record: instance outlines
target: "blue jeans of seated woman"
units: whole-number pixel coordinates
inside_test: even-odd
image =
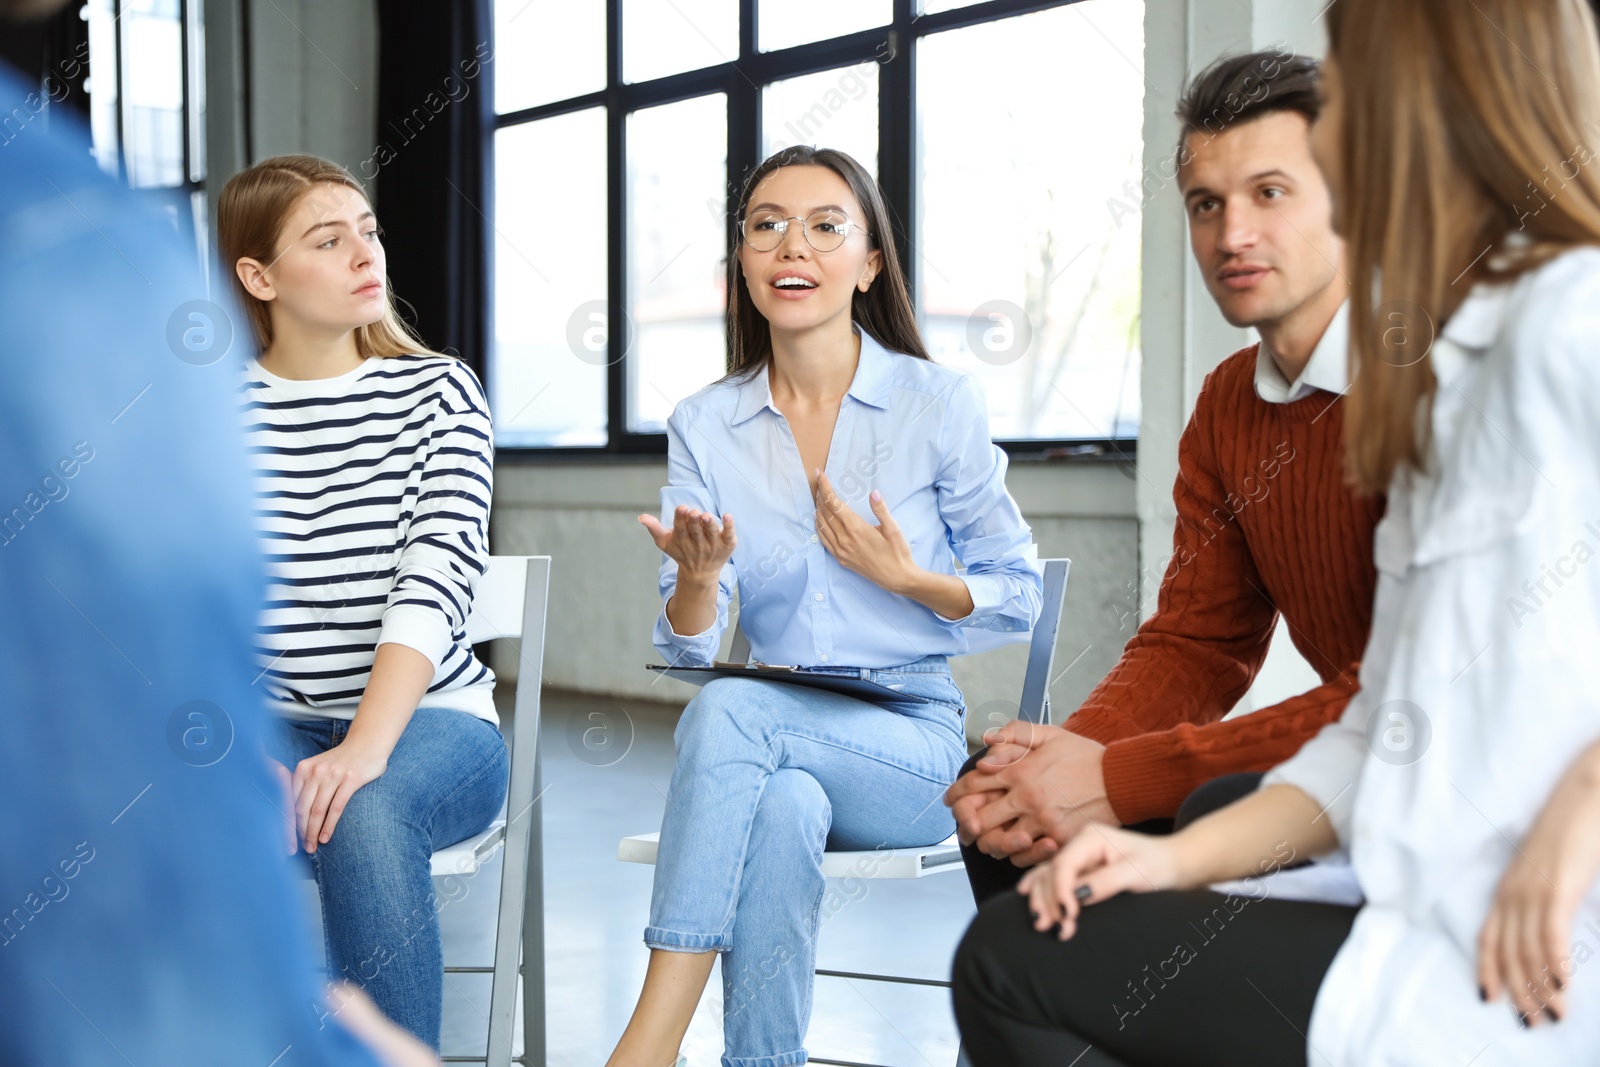
[[[385,773],[353,793],[330,838],[310,856],[319,888],[330,979],[347,979],[365,990],[387,1017],[438,1051],[442,1013],[443,962],[430,865],[431,852],[482,832],[499,813],[507,791],[509,760],[504,740],[493,723],[458,710],[421,708],[414,713],[389,758]],[[269,736],[270,754],[292,771],[299,761],[326,751],[345,740],[348,721],[322,718],[313,720],[280,719]]]
[[[806,1062],[803,1042],[811,1010],[815,944],[825,886],[820,867],[824,849],[867,851],[934,844],[954,833],[954,820],[941,799],[966,758],[963,699],[943,656],[930,656],[904,667],[885,670],[832,669],[836,673],[859,676],[928,700],[874,703],[832,692],[761,679],[722,678],[707,684],[686,708],[675,732],[677,754],[660,839],[646,943],[655,950],[720,952],[724,989],[724,1067],[781,1067]]]

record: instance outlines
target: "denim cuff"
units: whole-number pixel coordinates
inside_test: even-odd
[[[730,951],[732,947],[731,937],[724,934],[712,935],[682,932],[649,925],[644,931],[644,940],[648,948],[680,952]]]
[[[798,1049],[793,1051],[779,1054],[754,1057],[730,1057],[726,1055],[721,1057],[722,1067],[790,1067],[807,1062],[807,1052],[803,1049]]]

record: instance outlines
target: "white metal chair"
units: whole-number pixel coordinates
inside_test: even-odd
[[[540,699],[550,567],[549,556],[494,556],[478,587],[467,625],[468,641],[473,644],[499,638],[520,640],[510,753],[507,819],[498,819],[481,834],[436,851],[431,858],[432,876],[471,875],[503,848],[504,852],[493,966],[445,966],[445,973],[492,974],[486,1056],[443,1055],[443,1062],[485,1063],[490,1067],[508,1067],[513,1062],[512,1038],[519,973],[523,982],[524,1054],[515,1061],[544,1067],[545,1051],[544,912],[542,870],[542,816],[534,807],[540,788]]]
[[[1050,724],[1049,687],[1070,559],[1041,560],[1044,576],[1041,615],[1029,638],[1029,652],[1017,717],[1033,723]],[[821,870],[825,877],[886,878],[915,878],[964,869],[956,835],[935,845],[879,851],[829,851],[824,854]],[[656,861],[659,832],[623,838],[618,847],[618,860],[652,865]],[[817,976],[950,988],[950,981],[887,975],[816,969]],[[748,662],[750,644],[741,629],[736,629],[730,652],[732,662]],[[874,1067],[849,1061],[812,1057],[809,1062],[847,1067]],[[959,1054],[958,1064],[966,1064],[965,1056]]]
[[[493,966],[446,966],[445,973],[491,973],[487,1056],[443,1056],[443,1062],[481,1062],[490,1067],[508,1067],[513,1061],[512,1042],[519,973],[521,977],[525,1052],[516,1062],[543,1067],[546,1059],[542,810],[535,807],[541,791],[540,708],[551,558],[547,556],[495,556],[479,584],[466,628],[471,644],[504,637],[516,641],[519,668],[513,706],[507,816],[476,837],[440,850],[432,856],[432,874],[471,874],[499,848],[504,848]]]

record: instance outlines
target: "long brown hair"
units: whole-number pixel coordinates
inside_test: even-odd
[[[313,156],[293,154],[267,158],[231,176],[218,198],[218,244],[222,268],[232,280],[235,295],[249,315],[259,352],[267,350],[273,338],[269,305],[250,294],[237,276],[236,263],[247,256],[270,266],[281,253],[277,243],[285,221],[303,194],[321,183],[341,184],[366,197],[366,190],[354,176],[339,164]],[[430,350],[396,312],[395,297],[385,277],[385,314],[378,320],[355,330],[359,355],[386,357],[408,354],[444,355]]]
[[[865,294],[857,289],[852,296],[851,318],[886,349],[923,359],[929,358],[918,331],[905,277],[897,256],[887,210],[876,182],[854,158],[839,150],[801,145],[778,151],[752,170],[743,184],[735,218],[743,221],[754,189],[766,176],[783,166],[818,165],[831,169],[845,181],[863,211],[871,248],[881,251],[882,267]],[[734,241],[727,258],[727,287],[726,336],[728,352],[728,377],[751,376],[770,361],[772,354],[770,326],[755,306],[739,265],[740,228],[736,225]]]
[[[1336,192],[1350,271],[1350,389],[1344,414],[1347,472],[1356,488],[1381,493],[1397,468],[1421,470],[1431,447],[1428,412],[1437,385],[1430,361],[1408,353],[1423,351],[1477,281],[1507,282],[1577,245],[1600,244],[1600,150],[1589,147],[1600,134],[1600,44],[1587,0],[1378,0],[1337,0],[1328,11],[1329,54],[1339,68],[1343,110]],[[1511,232],[1525,234],[1526,244],[1507,244]]]

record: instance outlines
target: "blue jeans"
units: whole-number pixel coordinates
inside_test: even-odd
[[[320,893],[330,979],[346,979],[363,988],[387,1017],[438,1050],[441,1030],[443,961],[430,868],[431,852],[484,831],[500,811],[508,785],[509,755],[499,730],[490,722],[457,710],[418,708],[390,755],[385,773],[353,793],[328,843],[320,844],[310,858]],[[270,754],[289,768],[342,742],[350,724],[340,719],[279,720],[271,738]]]
[[[963,699],[943,656],[930,656],[904,667],[885,670],[832,668],[932,700],[873,703],[836,693],[761,679],[723,678],[707,684],[685,709],[675,734],[677,756],[661,832],[646,944],[658,950],[723,953],[725,1067],[785,1067],[807,1061],[802,1043],[810,1017],[816,937],[825,885],[820,867],[824,848],[861,851],[935,844],[955,832],[954,820],[941,798],[966,758]]]

